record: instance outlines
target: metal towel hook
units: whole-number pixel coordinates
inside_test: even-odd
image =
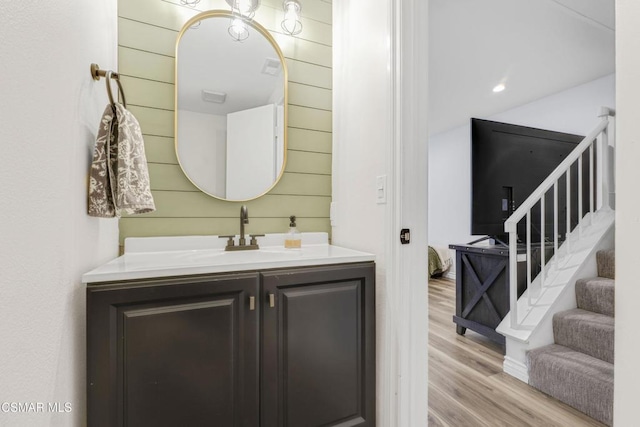
[[[98,64],[93,63],[91,66],[91,74],[93,79],[97,81],[102,77],[106,77],[106,81],[107,93],[111,104],[115,109],[115,103],[111,87],[111,79],[113,78],[117,83],[122,105],[126,108],[126,103],[124,91],[121,83],[119,74],[114,72],[110,70],[101,70]]]

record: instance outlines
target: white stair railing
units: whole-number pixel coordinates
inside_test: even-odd
[[[540,208],[540,222],[538,231],[540,235],[539,259],[541,291],[545,284],[549,265],[546,254],[547,250],[553,249],[555,264],[559,262],[559,247],[562,242],[558,229],[559,219],[559,191],[560,181],[563,177],[566,182],[566,195],[565,199],[566,219],[564,247],[568,256],[571,250],[570,234],[572,230],[571,218],[572,188],[571,171],[573,166],[577,164],[577,227],[579,234],[582,230],[586,216],[593,222],[596,209],[610,209],[613,182],[609,140],[611,124],[609,118],[614,116],[614,111],[602,106],[600,115],[601,123],[581,141],[578,145],[560,164],[515,211],[505,222],[505,231],[509,236],[509,279],[510,301],[510,324],[513,329],[522,329],[522,319],[518,310],[518,260],[526,263],[527,311],[533,307],[537,300],[531,287],[532,281],[536,279],[532,275],[532,225],[532,211],[538,204]],[[553,228],[553,241],[546,241],[547,194],[552,188]],[[588,157],[588,212],[584,211],[583,188],[585,166],[583,158]],[[525,220],[526,240],[524,247],[518,245],[518,225]],[[519,249],[526,252],[526,257],[518,257]],[[594,149],[597,153],[594,160]]]

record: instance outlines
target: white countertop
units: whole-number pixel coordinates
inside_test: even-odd
[[[225,241],[215,236],[170,237],[125,239],[125,254],[83,275],[82,279],[83,283],[93,283],[150,278],[257,270],[374,261],[376,255],[327,244],[327,233],[302,233],[302,249],[287,249],[283,247],[284,234],[273,234],[259,239],[260,250],[224,251]]]

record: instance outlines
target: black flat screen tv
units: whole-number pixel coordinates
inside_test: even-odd
[[[583,136],[472,118],[471,122],[472,200],[471,235],[486,235],[507,242],[507,236],[504,230],[504,222],[585,137]],[[577,164],[570,171],[571,201],[566,201],[566,181],[564,177],[559,181],[558,226],[560,237],[566,234],[566,214],[567,202],[571,203],[571,230],[577,223],[578,215],[577,193],[578,174]],[[546,194],[545,234],[544,239],[550,242],[553,238],[553,189]],[[542,238],[540,232],[540,206],[539,202],[532,211],[532,242],[540,242]],[[588,204],[589,163],[587,153],[583,159],[583,212]],[[518,228],[518,237],[520,242],[524,242],[526,235],[526,222],[522,221]]]

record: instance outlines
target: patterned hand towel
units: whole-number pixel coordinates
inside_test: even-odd
[[[133,115],[120,104],[115,104],[115,111],[111,104],[107,106],[103,115],[96,143],[91,170],[89,192],[89,215],[100,217],[120,217],[123,212],[127,214],[137,214],[153,212],[155,207],[151,191],[143,140],[139,124]]]
[[[89,183],[89,192],[88,215],[98,217],[115,217],[115,206],[113,202],[110,171],[113,169],[112,165],[108,165],[108,158],[117,159],[117,124],[114,119],[115,115],[114,111],[111,105],[107,105],[100,122],[100,126],[98,130],[91,168]]]

